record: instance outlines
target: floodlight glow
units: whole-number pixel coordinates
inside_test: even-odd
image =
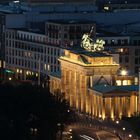
[[[127,75],[127,71],[126,70],[122,70],[121,73],[122,77],[123,76]]]

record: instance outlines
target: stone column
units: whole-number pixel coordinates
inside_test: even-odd
[[[85,101],[86,113],[89,113],[89,95],[87,91],[88,91],[87,88],[88,90],[89,77],[90,76],[85,76],[85,85],[84,92],[86,99],[85,97],[86,100]]]
[[[118,116],[121,120],[122,116],[122,106],[121,101],[121,97],[118,97],[118,115],[120,116]]]
[[[105,109],[105,98],[102,98],[102,119],[104,120],[106,116]]]
[[[83,112],[86,112],[86,100],[85,87],[85,78],[82,74],[81,77],[81,81],[80,81],[82,85],[81,86],[81,92],[80,90],[81,94],[81,108]]]
[[[134,95],[131,95],[130,100],[130,110],[131,114],[134,114],[135,110],[135,101],[134,97],[135,99]]]
[[[96,107],[97,106],[96,102],[97,104],[96,99],[96,95],[93,95],[93,112],[94,116],[98,116],[97,115]]]
[[[126,105],[127,103],[127,116],[130,117],[131,115],[130,102],[130,97],[128,97],[127,101]]]
[[[102,113],[102,99],[100,95],[99,98],[99,119],[102,115],[101,116]]]
[[[111,116],[110,116],[113,121],[114,119],[114,110],[115,102],[115,98],[111,98],[110,101],[111,99],[111,113],[110,111],[111,115],[110,113]]]

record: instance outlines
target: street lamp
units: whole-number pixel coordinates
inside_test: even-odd
[[[125,131],[125,127],[123,127],[123,131]]]
[[[132,134],[129,134],[129,138],[132,138]]]
[[[122,71],[121,69],[121,74],[122,76],[126,76],[127,74],[127,70],[123,69]]]
[[[119,121],[117,119],[116,124],[119,124]]]
[[[13,80],[11,79],[13,78],[9,77],[9,81]]]
[[[124,132],[123,133],[124,140],[125,140],[125,132]],[[125,131],[126,130],[124,126],[122,129],[122,130]]]

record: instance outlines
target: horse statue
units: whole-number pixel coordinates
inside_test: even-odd
[[[101,39],[97,39],[95,43],[94,40],[91,38],[89,33],[86,33],[82,36],[81,47],[87,50],[92,52],[103,51],[104,49],[103,45],[105,44],[105,41]]]

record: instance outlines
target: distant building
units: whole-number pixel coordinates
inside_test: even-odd
[[[5,32],[7,28],[9,28],[14,27],[12,28],[19,27],[24,27],[25,24],[24,15],[20,14],[10,13],[12,14],[5,12],[1,12],[0,15],[0,69],[4,69],[5,67]],[[2,71],[4,70],[0,70],[0,76],[4,75],[4,73]]]
[[[138,36],[133,36],[133,37],[125,35],[120,36],[118,35],[119,36],[115,35],[117,36],[111,35],[113,36],[102,36],[101,38],[105,40],[106,44],[105,42],[105,49],[110,52],[114,53],[115,52],[119,54],[119,63],[122,68],[126,68],[128,70],[129,74],[133,75],[138,76],[138,70],[140,66],[140,48],[139,50],[140,44],[140,37]]]
[[[60,65],[58,59],[62,54],[63,56],[64,49],[69,48],[73,48],[75,44],[79,47],[81,39],[83,32],[90,32],[92,26],[96,25],[92,23],[86,23],[75,21],[77,22],[71,21],[63,21],[59,22],[53,21],[47,21],[45,25],[45,33],[39,31],[41,30],[37,29],[17,28],[6,29],[5,32],[5,52],[6,68],[11,69],[15,71],[18,79],[27,79],[28,75],[36,74],[40,73],[46,77],[51,73],[58,72],[60,71]],[[95,32],[94,30],[93,35]]]
[[[92,37],[95,37],[96,29],[96,27],[95,22],[91,21],[75,20],[50,20],[52,21],[47,21],[45,25],[45,29],[46,35],[50,44],[59,46],[63,48],[67,48],[75,46],[80,46],[80,44],[82,37],[84,33],[90,33],[91,28],[94,27],[94,30],[92,32]]]
[[[33,75],[38,76],[38,74],[41,74],[45,76],[46,78],[49,73],[59,71],[59,64],[58,60],[57,60],[61,53],[61,49],[57,47],[48,45],[47,42],[48,40],[45,34],[43,34],[36,32],[23,29],[7,29],[6,32],[6,47],[5,45],[6,51],[5,57],[6,59],[6,67],[15,71],[18,77],[16,78],[26,80],[28,76],[29,75]]]
[[[32,4],[36,4],[39,3],[37,4],[48,3],[95,3],[95,0],[85,0],[87,1],[83,0],[29,0],[27,1]]]
[[[119,4],[115,4],[109,3],[104,5],[103,9],[106,11],[115,11],[113,12],[118,11],[122,11],[120,10],[124,11],[130,9],[134,10],[139,9],[140,9],[140,4],[138,3],[129,3],[126,1],[123,3]]]

